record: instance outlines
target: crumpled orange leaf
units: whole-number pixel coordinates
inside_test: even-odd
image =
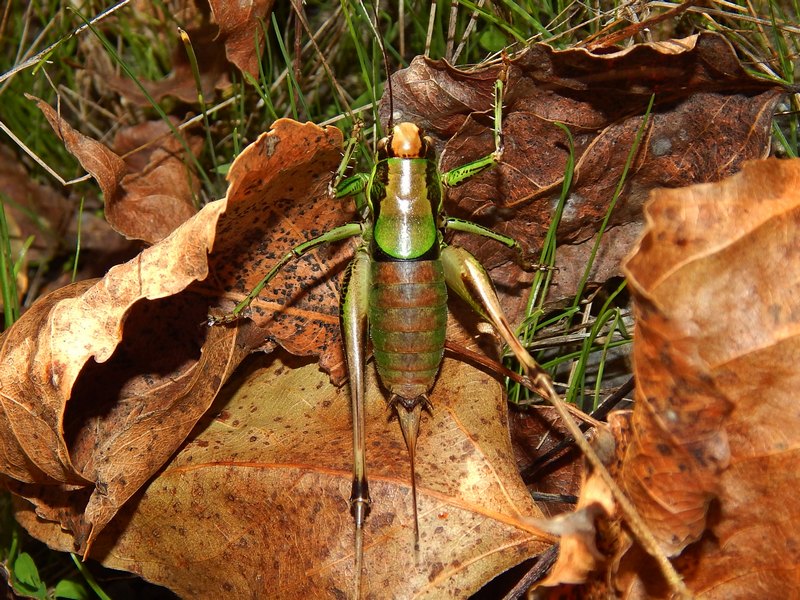
[[[561,189],[569,151],[567,136],[555,123],[564,123],[574,135],[576,163],[575,175],[559,229],[560,250],[552,293],[563,299],[574,294],[596,234],[609,205],[651,95],[656,95],[652,119],[632,166],[593,267],[592,280],[603,281],[619,272],[620,261],[629,251],[642,229],[642,205],[651,189],[718,180],[737,171],[744,160],[767,156],[773,109],[782,92],[776,85],[748,76],[726,39],[714,34],[703,34],[682,40],[636,45],[623,50],[594,52],[581,48],[556,50],[545,44],[536,44],[509,63],[503,114],[504,155],[500,167],[486,171],[448,193],[447,211],[450,215],[473,219],[516,238],[531,255],[537,253],[551,221],[553,207]],[[501,66],[472,72],[459,71],[443,62],[419,58],[393,76],[394,111],[424,127],[442,150],[442,166],[445,171],[492,152],[494,144],[492,129],[493,88]],[[511,251],[484,239],[458,233],[455,239],[474,253],[492,272],[494,280],[514,286],[523,276]],[[513,322],[515,310],[507,306]]]
[[[798,256],[795,237],[800,209],[800,160],[747,162],[741,173],[719,183],[657,192],[648,208],[648,232],[626,266],[637,298],[637,342],[634,356],[637,372],[637,404],[633,420],[634,437],[623,466],[623,483],[666,550],[674,555],[684,550],[677,562],[690,588],[701,597],[791,597],[800,587],[800,544],[791,523],[798,522],[796,462],[800,447],[800,417],[796,408],[797,373],[796,360],[800,347]],[[631,590],[642,575],[627,569],[624,557],[619,576]]]
[[[591,473],[583,483],[579,499],[574,511],[557,516],[547,521],[532,519],[532,523],[560,538],[558,559],[546,576],[538,585],[545,586],[565,583],[570,584],[585,582],[588,574],[597,568],[598,563],[602,563],[603,557],[596,543],[597,533],[595,521],[599,516],[610,516],[614,514],[614,502],[608,487],[596,473]]]
[[[160,137],[160,142],[142,151],[134,158],[123,158],[103,144],[84,135],[73,128],[42,100],[27,96],[35,101],[67,148],[97,181],[104,195],[106,218],[115,230],[129,238],[154,243],[162,239],[196,212],[195,205],[199,184],[197,176],[188,165],[182,144],[171,135],[169,127],[163,122],[145,123],[118,133],[116,144],[124,153]],[[203,143],[200,137],[186,134],[185,138],[195,156],[199,155]]]
[[[92,554],[109,566],[135,572],[186,597],[271,597],[312,598],[353,597],[353,523],[348,508],[352,470],[349,394],[346,388],[336,388],[314,364],[285,364],[275,357],[262,357],[234,379],[179,453],[99,537]],[[550,546],[547,537],[539,535],[523,518],[541,516],[518,477],[506,428],[506,407],[501,384],[462,362],[447,360],[431,397],[434,412],[423,419],[417,457],[421,549],[415,554],[408,454],[399,428],[390,415],[372,368],[368,369],[367,458],[373,504],[365,529],[363,597],[466,597],[497,574]],[[70,549],[73,539],[24,508],[16,515],[29,531],[55,547]]]
[[[800,518],[796,497],[797,479],[795,465],[800,448],[796,358],[800,352],[800,321],[797,317],[800,282],[793,264],[800,258],[794,238],[800,216],[800,160],[746,162],[741,173],[717,183],[654,191],[646,209],[647,231],[625,266],[635,298],[636,324],[634,354],[636,401],[633,412],[619,411],[609,415],[617,459],[609,469],[696,598],[789,598],[800,588],[800,547],[793,523]],[[564,568],[555,572],[560,581],[577,582],[579,596],[642,599],[673,598],[673,593],[653,561],[615,518],[596,522],[595,539],[604,543],[601,572],[592,576]],[[569,592],[559,587],[550,598]],[[588,541],[580,556],[590,555]]]

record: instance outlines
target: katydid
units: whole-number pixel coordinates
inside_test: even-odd
[[[547,396],[554,396],[551,380],[520,343],[506,319],[489,276],[478,260],[465,250],[444,241],[444,232],[454,230],[485,236],[523,253],[517,241],[472,222],[446,217],[443,208],[444,188],[458,185],[470,177],[497,164],[502,156],[501,130],[502,80],[496,83],[495,130],[495,152],[451,171],[439,173],[433,141],[413,122],[398,123],[378,145],[377,160],[371,174],[357,174],[342,181],[335,187],[335,197],[355,196],[357,212],[364,217],[360,222],[346,224],[291,248],[228,316],[210,317],[210,324],[229,323],[244,315],[250,304],[288,262],[323,244],[358,236],[362,237],[346,273],[341,304],[341,325],[350,380],[353,427],[353,479],[349,503],[355,526],[356,590],[358,595],[363,551],[363,529],[370,507],[365,450],[365,369],[367,337],[371,337],[374,359],[380,380],[391,395],[387,402],[396,412],[410,456],[416,548],[419,538],[414,460],[421,413],[429,404],[428,394],[435,382],[444,351],[447,314],[447,287],[461,297],[484,319],[491,322],[525,368],[537,389]]]

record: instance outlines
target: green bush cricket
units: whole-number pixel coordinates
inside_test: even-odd
[[[495,84],[495,152],[443,174],[438,169],[433,142],[417,125],[406,121],[389,128],[390,134],[378,142],[377,161],[371,173],[359,173],[341,181],[331,192],[337,198],[352,196],[362,220],[337,227],[290,249],[229,315],[209,317],[209,324],[230,323],[245,315],[250,304],[286,264],[321,245],[359,236],[361,240],[346,273],[341,301],[341,326],[350,381],[353,427],[353,479],[349,505],[355,523],[356,591],[359,595],[363,555],[363,528],[371,507],[366,465],[364,403],[367,336],[371,339],[378,376],[390,395],[388,403],[396,411],[410,457],[414,511],[415,547],[419,539],[414,462],[421,413],[429,404],[428,394],[434,384],[444,352],[447,312],[447,288],[463,298],[481,317],[492,324],[528,372],[534,388],[547,397],[555,396],[549,376],[535,361],[517,339],[502,310],[490,278],[480,263],[466,250],[444,242],[445,231],[460,231],[484,236],[523,253],[519,244],[513,239],[471,222],[445,216],[443,207],[444,191],[497,164],[502,159],[502,99],[505,70]]]

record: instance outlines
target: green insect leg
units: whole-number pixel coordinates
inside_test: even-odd
[[[495,123],[494,132],[495,150],[491,154],[441,174],[441,182],[448,187],[454,187],[501,161],[503,154],[502,125],[502,106],[507,75],[507,67],[503,69],[494,87],[495,96],[494,119]]]
[[[355,582],[356,597],[360,597],[360,585],[363,557],[363,527],[370,508],[370,499],[366,472],[365,407],[365,391],[364,368],[367,337],[369,328],[368,315],[368,306],[370,287],[370,266],[371,260],[367,247],[362,244],[350,265],[346,276],[341,310],[342,328],[350,381],[353,427],[353,477],[350,501],[350,508],[355,524],[355,543],[356,565]]]
[[[287,263],[302,256],[309,251],[324,243],[334,242],[358,235],[362,232],[362,225],[358,223],[349,223],[331,230],[317,237],[297,245],[284,255],[242,301],[238,303],[231,313],[221,316],[209,315],[208,320],[209,325],[232,323],[241,317],[243,313],[258,295]]]
[[[496,241],[518,252],[523,269],[528,270],[531,265],[527,261],[523,250],[520,244],[514,238],[496,232],[488,228],[473,222],[455,218],[447,217],[445,220],[444,225],[447,230],[458,231],[479,235]]]
[[[534,385],[539,389],[552,390],[552,383],[549,376],[530,355],[517,338],[503,311],[491,280],[480,262],[466,250],[456,246],[446,246],[440,251],[447,285],[470,305],[479,315],[492,324],[526,370]]]
[[[336,198],[343,198],[349,196],[353,196],[357,212],[361,214],[366,206],[367,201],[363,193],[365,191],[369,181],[369,175],[363,173],[359,173],[345,179],[337,184],[334,189],[334,194]]]

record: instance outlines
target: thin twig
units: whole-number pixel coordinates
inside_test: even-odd
[[[69,39],[81,33],[93,25],[99,22],[109,16],[120,8],[128,4],[131,0],[122,0],[117,4],[110,7],[76,29],[71,33],[36,54],[30,58],[12,68],[8,71],[0,76],[0,84],[20,71],[38,64],[43,58],[60,44]]]

